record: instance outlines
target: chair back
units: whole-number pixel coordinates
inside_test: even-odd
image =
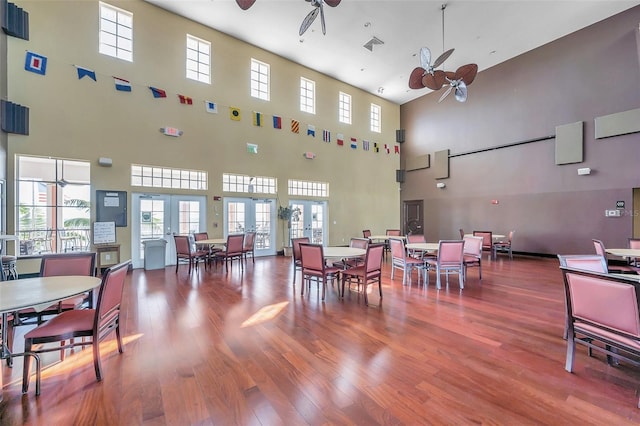
[[[231,255],[242,254],[243,250],[243,246],[245,234],[231,234],[227,236],[226,251],[227,255]]]
[[[570,268],[602,273],[608,273],[607,261],[603,256],[599,255],[557,255],[561,266]]]
[[[369,240],[364,238],[351,238],[350,241],[350,247],[355,248],[367,249],[369,245]]]
[[[308,243],[310,242],[308,237],[300,237],[298,238],[293,238],[292,241],[292,249],[293,259],[294,261],[301,260],[301,253],[300,244],[303,243]]]
[[[176,253],[179,255],[190,255],[191,251],[190,246],[189,237],[185,235],[174,235],[174,239],[176,248]]]
[[[367,247],[367,252],[365,258],[365,270],[367,274],[374,272],[381,271],[384,252],[384,244],[372,244]]]
[[[640,249],[640,239],[636,238],[629,238],[628,241],[628,245],[630,249]]]
[[[404,242],[400,239],[396,238],[389,238],[388,242],[391,250],[392,259],[400,259],[404,260],[406,258],[406,254]]]
[[[460,238],[463,239],[465,235],[464,231],[461,227],[459,230]]]
[[[41,260],[40,275],[43,277],[52,276],[79,275],[84,276],[95,276],[96,253],[90,252],[80,252],[78,253],[52,254],[43,255]]]
[[[464,245],[463,254],[466,255],[470,255],[474,256],[481,257],[482,254],[483,238],[474,236],[463,236]]]
[[[422,234],[410,234],[406,237],[407,239],[407,243],[426,243],[426,239],[424,235]]]
[[[473,231],[473,236],[482,237],[483,239],[483,249],[487,249],[491,250],[492,248],[493,243],[492,238],[492,232],[490,231]]]
[[[453,266],[460,265],[461,267],[464,259],[464,255],[463,254],[465,242],[462,240],[439,240],[439,248],[437,258],[438,264],[446,266]]]
[[[593,239],[593,242],[596,254],[597,254],[606,258],[606,250],[604,245],[602,241],[601,240]]]
[[[207,232],[199,232],[193,234],[195,242],[196,241],[205,240],[209,238]]]
[[[511,230],[508,235],[508,244],[511,244],[512,242],[513,236],[515,231],[513,230]]]
[[[302,266],[303,270],[323,271],[325,264],[323,254],[323,249],[322,245],[318,244],[301,243],[300,245]]]
[[[608,339],[619,340],[625,338],[640,339],[639,285],[639,281],[613,277],[608,275],[561,267],[563,274],[567,299],[567,312],[573,326],[576,320],[585,324],[596,333],[604,331]]]
[[[387,229],[386,231],[386,235],[389,236],[401,236],[401,230],[397,229]]]
[[[100,330],[105,326],[113,322],[113,319],[119,315],[120,308],[125,280],[131,261],[129,260],[107,269],[102,277],[96,308],[96,314],[94,324],[94,330],[95,336],[99,336]]]
[[[367,229],[368,230],[363,230],[363,237],[366,238],[370,238],[371,236],[371,231]]]
[[[254,248],[256,233],[255,231],[249,231],[251,232],[246,232],[245,235],[243,245],[243,249],[246,250],[253,250]]]

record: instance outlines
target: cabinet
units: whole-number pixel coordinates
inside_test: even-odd
[[[101,274],[103,269],[112,266],[117,265],[120,261],[120,244],[100,244],[94,246],[96,253],[96,266],[98,274]]]

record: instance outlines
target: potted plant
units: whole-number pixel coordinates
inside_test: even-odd
[[[278,218],[286,222],[286,226],[283,224],[283,250],[285,256],[291,256],[291,246],[289,246],[290,240],[287,236],[290,236],[290,231],[292,218],[297,216],[300,212],[300,208],[292,208],[288,206],[279,206],[278,211]]]

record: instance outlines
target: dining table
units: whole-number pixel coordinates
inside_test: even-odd
[[[201,245],[225,245],[228,239],[224,238],[212,238],[210,239],[195,240],[196,244]]]
[[[381,241],[386,241],[391,238],[401,239],[402,240],[406,240],[406,236],[399,235],[372,235],[368,237],[370,240]]]
[[[91,276],[50,276],[46,277],[25,278],[0,282],[0,312],[2,316],[2,329],[0,359],[9,359],[13,357],[29,355],[37,358],[36,354],[13,353],[9,350],[6,339],[6,332],[8,325],[8,315],[13,312],[32,307],[37,313],[62,300],[80,295],[93,290],[100,285],[102,279]],[[2,369],[0,365],[0,389],[2,389]],[[39,384],[36,383],[36,394],[39,394]],[[3,398],[3,392],[0,392],[0,402]]]
[[[502,234],[492,234],[492,238],[493,242],[504,240],[507,236]],[[467,234],[464,234],[465,237],[470,237],[475,236],[471,233]]]
[[[349,259],[366,256],[366,249],[352,247],[342,246],[324,246],[323,249],[323,255],[325,259]]]

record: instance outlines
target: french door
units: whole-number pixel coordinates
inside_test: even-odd
[[[200,196],[152,194],[132,193],[132,246],[132,263],[134,268],[140,268],[144,266],[144,246],[143,241],[153,239],[166,239],[165,265],[175,265],[176,259],[175,244],[173,240],[173,234],[186,234],[206,231],[206,196]]]
[[[276,212],[276,199],[236,198],[224,198],[224,235],[256,231],[254,255],[259,256],[276,255],[276,237],[275,233],[277,229]]]
[[[326,215],[327,205],[326,201],[314,201],[292,200],[290,206],[294,212],[291,221],[290,238],[308,237],[311,243],[326,245],[328,241],[327,224],[327,219]]]

